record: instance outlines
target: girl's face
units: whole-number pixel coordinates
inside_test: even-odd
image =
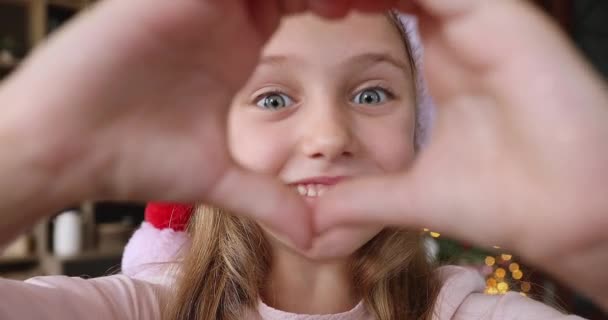
[[[338,22],[328,21],[309,15],[286,18],[278,31],[265,48],[254,75],[235,98],[231,107],[229,122],[230,150],[238,163],[253,171],[274,175],[301,195],[312,208],[325,191],[341,181],[356,177],[400,171],[409,166],[414,158],[415,92],[408,55],[398,30],[385,15],[352,15]],[[312,250],[301,252],[266,231],[273,246],[287,247],[315,260],[347,257],[376,235],[384,227],[350,227],[316,238]]]

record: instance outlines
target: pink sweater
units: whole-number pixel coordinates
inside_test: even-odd
[[[140,279],[122,275],[116,275],[88,280],[58,276],[33,278],[25,282],[6,280],[0,280],[0,319],[60,319],[64,320],[77,319],[98,319],[161,320],[161,307],[165,305],[168,288],[173,281],[170,277],[151,279]],[[565,320],[582,319],[575,316],[567,316],[541,303],[514,293],[498,296],[485,295],[480,292],[484,285],[483,279],[474,271],[459,267],[444,267],[439,270],[443,283],[435,313],[437,319],[494,319],[498,320],[519,319],[556,319]],[[293,314],[274,309],[260,302],[257,312],[253,309],[247,319],[252,320],[276,320],[280,319],[303,320],[372,320],[373,318],[361,303],[351,310],[340,314],[326,315],[305,315]]]

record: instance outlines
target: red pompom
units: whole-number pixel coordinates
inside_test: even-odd
[[[145,212],[145,220],[158,229],[170,228],[176,231],[184,231],[192,214],[193,209],[192,205],[173,203],[148,203]]]

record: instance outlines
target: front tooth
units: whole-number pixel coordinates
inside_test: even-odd
[[[317,195],[317,193],[314,185],[308,185],[307,188],[307,196],[310,197],[316,197]]]
[[[307,194],[307,190],[306,186],[302,185],[298,185],[297,188],[299,194],[303,196],[306,196]]]

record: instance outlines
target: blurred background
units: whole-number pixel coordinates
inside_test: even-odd
[[[102,276],[120,272],[120,261],[124,247],[132,233],[143,221],[145,204],[133,203],[101,203],[85,202],[55,213],[40,223],[27,234],[19,238],[0,254],[0,277],[23,279],[39,275],[62,275],[89,277]],[[459,242],[444,238],[429,230],[425,230],[429,253],[437,262],[466,265],[479,269],[487,278],[486,294],[502,294],[510,290],[534,297],[551,305],[590,319],[608,319],[608,315],[602,312],[585,298],[570,290],[541,272],[518,261],[516,256],[497,248],[491,251],[475,248]],[[10,74],[28,54],[50,34],[79,13],[91,7],[93,0],[0,0],[0,82]],[[608,0],[534,0],[536,4],[554,18],[588,59],[604,77],[608,79]]]

